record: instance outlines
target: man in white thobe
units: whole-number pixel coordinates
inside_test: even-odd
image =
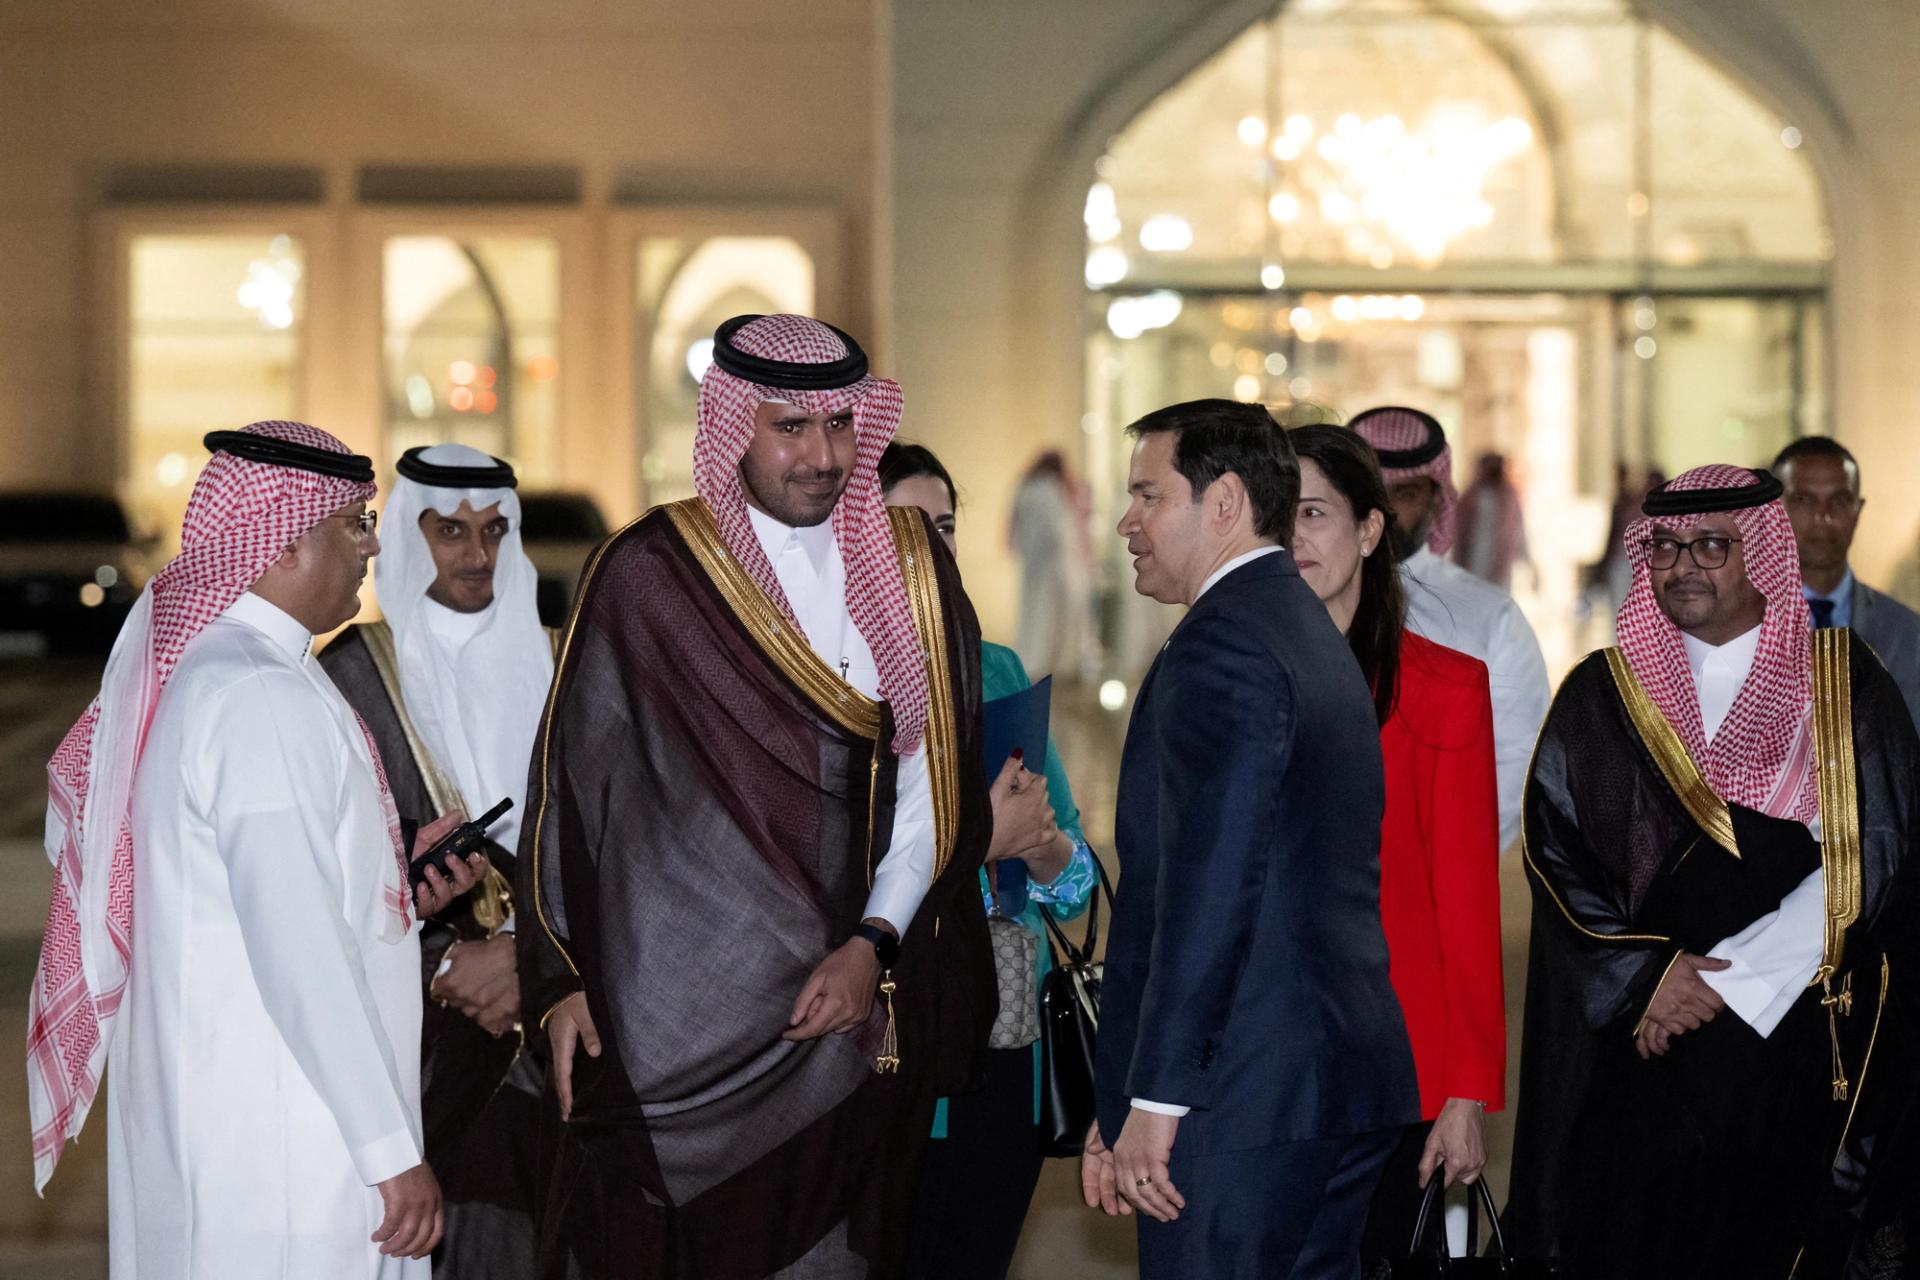
[[[100,695],[51,762],[48,834],[57,883],[31,1011],[29,1078],[40,1185],[91,1106],[103,1059],[114,1075],[108,1108],[110,1259],[112,1280],[330,1280],[419,1276],[440,1230],[440,1191],[420,1152],[417,918],[449,904],[485,871],[484,859],[409,893],[401,835],[378,756],[362,726],[311,657],[312,636],[349,618],[376,543],[371,465],[325,433],[299,423],[269,422],[207,437],[214,454],[188,503],[180,553],[143,593],[107,666]],[[458,823],[455,816],[420,832],[423,847]]]
[[[1522,792],[1532,748],[1548,708],[1551,692],[1539,643],[1529,623],[1509,593],[1445,558],[1453,542],[1457,497],[1451,475],[1451,452],[1441,425],[1428,414],[1404,407],[1381,407],[1359,414],[1348,424],[1376,449],[1394,508],[1391,538],[1401,569],[1409,629],[1430,640],[1481,660],[1488,666],[1493,713],[1501,847],[1510,847],[1519,834]]]

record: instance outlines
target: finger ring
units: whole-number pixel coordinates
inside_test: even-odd
[[[1135,1183],[1136,1187],[1144,1187],[1150,1185],[1151,1181],[1150,1177],[1137,1178]]]

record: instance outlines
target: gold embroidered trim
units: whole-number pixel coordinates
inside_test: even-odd
[[[917,507],[888,507],[896,552],[926,664],[928,679],[928,708],[924,747],[930,777],[935,836],[933,879],[937,881],[949,862],[958,836],[959,792],[953,681],[949,664],[946,625],[926,526]]]
[[[1536,736],[1526,773],[1522,799],[1523,811],[1520,839],[1523,862],[1545,890],[1571,926],[1590,939],[1606,942],[1645,942],[1664,943],[1672,940],[1667,936],[1644,934],[1602,934],[1587,928],[1573,914],[1555,888],[1551,880],[1542,870],[1532,856],[1524,816],[1528,793],[1534,785],[1535,768],[1543,734]]]
[[[1735,858],[1740,858],[1728,805],[1712,790],[1674,728],[1655,705],[1630,668],[1622,651],[1616,647],[1605,650],[1609,668],[1628,714],[1667,783],[1702,830]]]
[[[849,686],[818,657],[802,632],[787,619],[726,546],[706,502],[696,497],[666,505],[664,509],[708,576],[755,643],[810,700],[845,729],[870,739],[878,738],[881,728],[880,704]]]
[[[390,624],[383,618],[360,627],[361,637],[401,728],[404,739],[437,815],[457,811],[473,815],[453,778],[444,771],[425,744],[411,718],[400,684],[397,651]],[[480,896],[471,909],[475,923],[492,935],[503,926],[511,913],[511,887],[497,868],[490,868],[480,887]]]
[[[1813,634],[1813,720],[1822,832],[1822,858],[1825,884],[1826,924],[1822,964],[1813,981],[1821,982],[1837,973],[1844,959],[1846,932],[1861,914],[1862,870],[1855,754],[1851,719],[1850,632],[1845,629],[1820,629]]]

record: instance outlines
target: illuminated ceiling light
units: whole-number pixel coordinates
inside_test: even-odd
[[[96,607],[103,603],[106,597],[105,590],[96,582],[87,582],[79,588],[78,597],[80,604],[84,607],[91,608]]]
[[[1245,374],[1236,378],[1233,385],[1233,399],[1245,403],[1258,402],[1263,387],[1260,378],[1251,374]]]
[[[1110,183],[1102,181],[1092,184],[1089,188],[1083,212],[1083,220],[1091,237],[1097,240],[1115,239],[1119,233],[1120,226],[1114,189]]]
[[[497,380],[497,371],[493,366],[483,366],[477,367],[475,380],[477,385],[482,388],[490,388],[494,386]]]
[[[1268,353],[1263,364],[1268,375],[1277,377],[1285,373],[1288,367],[1288,360],[1284,354],[1278,352]]]
[[[1330,306],[1335,319],[1346,323],[1350,323],[1358,318],[1360,310],[1359,305],[1355,298],[1345,295],[1335,296]]]
[[[168,452],[160,457],[155,466],[155,478],[160,485],[170,488],[180,485],[187,477],[190,465],[185,455],[178,452]]]
[[[1292,223],[1298,218],[1301,208],[1298,198],[1289,192],[1279,192],[1270,198],[1267,211],[1274,220],[1283,223]]]
[[[1283,134],[1275,136],[1270,145],[1270,152],[1275,160],[1289,163],[1298,159],[1302,151],[1301,141]]]
[[[1237,134],[1242,143],[1250,147],[1260,147],[1267,139],[1268,131],[1266,123],[1260,116],[1249,115],[1242,118],[1238,123]]]
[[[470,387],[458,386],[451,391],[448,401],[449,407],[457,412],[468,412],[474,405],[474,394]]]
[[[1311,380],[1303,376],[1294,378],[1288,385],[1289,394],[1296,400],[1303,400],[1311,393],[1312,387]]]
[[[448,367],[448,376],[451,383],[456,386],[467,386],[473,382],[476,374],[476,367],[473,362],[464,359],[452,361]]]
[[[295,320],[294,304],[300,271],[299,263],[287,255],[292,243],[282,235],[269,244],[269,257],[251,261],[247,268],[247,277],[236,291],[237,300],[242,307],[254,312],[262,325],[270,329],[283,330],[291,327]]]
[[[1311,118],[1304,114],[1296,113],[1288,117],[1284,123],[1283,132],[1288,138],[1303,142],[1312,136],[1314,128]]]
[[[1780,135],[1780,140],[1783,146],[1790,150],[1799,148],[1803,142],[1803,136],[1800,130],[1796,127],[1789,125],[1782,128]]]
[[[1098,697],[1101,707],[1108,712],[1117,712],[1124,707],[1128,693],[1125,683],[1117,679],[1109,679],[1100,684]]]
[[[1268,264],[1262,267],[1260,275],[1262,286],[1269,291],[1278,290],[1284,286],[1286,278],[1284,270],[1279,264]]]
[[[405,383],[405,392],[409,409],[416,419],[427,419],[433,415],[435,408],[435,401],[429,380],[422,374],[416,373],[409,376]]]
[[[118,582],[119,576],[117,568],[111,565],[102,565],[97,567],[94,576],[95,582],[102,588],[110,588]]]
[[[1295,330],[1312,329],[1316,324],[1316,318],[1311,310],[1304,306],[1297,306],[1290,311],[1288,316],[1289,322]]]
[[[696,383],[702,380],[711,364],[714,341],[711,337],[701,337],[690,344],[685,355],[685,366],[690,376]]]
[[[1161,290],[1145,295],[1116,298],[1109,305],[1107,313],[1108,327],[1115,337],[1125,340],[1135,339],[1148,330],[1163,328],[1173,323],[1183,311],[1183,300],[1179,294],[1169,290]]]
[[[1171,214],[1159,214],[1148,218],[1141,227],[1138,238],[1142,249],[1152,252],[1181,252],[1191,247],[1194,239],[1192,228],[1184,217]]]
[[[1635,354],[1642,359],[1650,359],[1657,353],[1657,342],[1650,336],[1644,335],[1635,340],[1633,347]]]
[[[1425,302],[1420,296],[1410,294],[1400,297],[1398,304],[1398,313],[1401,319],[1411,322],[1421,319],[1425,312]]]
[[[1096,248],[1088,254],[1085,266],[1085,279],[1088,287],[1098,289],[1115,284],[1124,279],[1128,272],[1130,265],[1124,250],[1109,245]]]

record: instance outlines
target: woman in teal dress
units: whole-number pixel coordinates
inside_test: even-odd
[[[985,1088],[940,1101],[921,1171],[907,1274],[917,1280],[993,1280],[1007,1273],[1043,1162],[1038,1133],[1040,1046],[1035,1042],[991,1048]],[[1022,928],[1032,935],[1030,973],[1003,976],[1002,987],[1031,992],[1036,1014],[1041,980],[1052,966],[1041,907],[1063,922],[1083,912],[1098,880],[1092,854],[1084,839],[1064,768],[1050,738],[1042,773],[1037,779],[1016,761],[1007,762],[993,788],[995,833],[980,887],[996,929]],[[888,504],[923,508],[951,549],[954,545],[957,496],[948,472],[931,452],[916,444],[888,444],[878,471]],[[1018,655],[1006,646],[983,642],[981,657],[983,702],[1018,692],[1031,684]],[[1000,861],[1017,858],[1027,864],[1026,898],[1013,925],[992,891],[989,876]],[[1025,1040],[1014,1024],[1038,1025],[1005,1012],[996,1033],[1004,1039]],[[1017,934],[1012,947],[996,948],[998,955],[1019,953]]]

